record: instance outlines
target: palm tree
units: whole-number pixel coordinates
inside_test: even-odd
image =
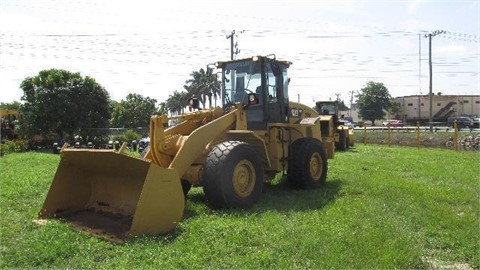
[[[201,103],[203,107],[205,107],[207,98],[208,99],[210,108],[212,105],[212,97],[216,98],[215,99],[215,106],[216,104],[216,100],[220,92],[220,84],[217,80],[215,74],[209,74],[202,68],[198,71],[193,71],[190,75],[192,78],[186,81],[184,87],[190,95],[192,97],[198,98]]]
[[[187,92],[183,91],[179,91],[175,90],[171,96],[170,94],[165,103],[165,106],[168,111],[172,113],[182,114],[187,103],[188,98],[189,94]]]
[[[205,107],[205,90],[203,82],[204,80],[204,70],[200,68],[200,71],[194,71],[189,75],[194,78],[185,81],[184,89],[192,96],[190,97],[198,98],[203,107]]]
[[[158,105],[157,109],[156,114],[160,114],[158,115],[164,114],[168,112],[168,110],[166,102],[160,102]]]
[[[207,79],[207,88],[210,90],[208,94],[208,98],[210,106],[211,108],[212,106],[212,95],[215,101],[215,106],[217,105],[216,103],[218,98],[220,97],[221,89],[221,85],[220,81],[217,80],[217,78],[216,74],[210,74]]]

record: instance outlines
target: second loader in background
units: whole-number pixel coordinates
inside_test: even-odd
[[[141,158],[125,155],[122,151],[90,149],[62,149],[60,162],[43,207],[38,215],[40,219],[59,218],[78,228],[113,241],[121,240],[138,235],[166,233],[174,229],[183,216],[185,196],[191,186],[201,186],[210,205],[215,208],[244,208],[253,206],[260,198],[264,182],[269,181],[279,172],[287,172],[287,183],[294,188],[310,189],[320,187],[327,180],[327,159],[334,157],[334,137],[329,135],[334,127],[333,118],[320,115],[313,109],[305,105],[289,101],[289,83],[288,68],[292,63],[278,60],[272,55],[215,63],[221,74],[222,91],[220,95],[222,106],[207,110],[199,108],[198,100],[190,99],[189,104],[193,111],[179,116],[169,117],[165,115],[152,116],[150,123],[150,144]],[[173,119],[181,120],[179,124],[166,128],[166,124]]]
[[[348,122],[342,118],[344,117],[339,116],[339,101],[316,101],[316,110],[322,117],[327,118],[331,118],[331,121],[324,121],[334,125],[326,129],[322,130],[322,136],[326,139],[334,138],[335,146],[336,150],[343,151],[354,145],[354,138],[353,127],[349,127]]]

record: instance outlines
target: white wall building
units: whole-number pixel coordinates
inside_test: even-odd
[[[432,95],[432,114],[434,122],[445,122],[449,116],[463,116],[480,117],[480,95]],[[429,111],[430,103],[428,95],[413,95],[411,96],[394,97],[392,101],[400,104],[401,112],[397,115],[391,115],[388,111],[386,113],[385,119],[399,119],[405,122],[428,122],[430,113]],[[356,121],[365,121],[358,115],[358,111],[354,103],[351,110],[340,112],[346,116],[351,116]]]
[[[480,95],[432,95],[432,111],[433,121],[445,121],[450,116],[480,116]],[[411,96],[396,97],[392,101],[401,104],[401,114],[396,117],[405,121],[422,121],[429,120],[430,112],[430,100],[428,95],[415,95]]]

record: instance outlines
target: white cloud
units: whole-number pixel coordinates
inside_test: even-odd
[[[464,45],[447,45],[443,46],[439,46],[433,49],[433,52],[436,53],[453,53],[461,55],[465,53],[467,51]]]
[[[424,0],[411,0],[409,4],[408,5],[408,12],[411,14],[416,14],[420,13],[420,9],[426,4],[426,1]]]
[[[0,15],[0,81],[1,101],[10,99],[3,89],[18,89],[19,82],[27,75],[34,75],[42,68],[63,68],[96,78],[117,100],[125,97],[130,90],[161,100],[174,90],[181,89],[190,72],[204,67],[209,62],[230,59],[230,45],[225,36],[232,30],[248,30],[237,38],[241,52],[239,57],[275,53],[278,58],[293,61],[291,72],[293,97],[300,93],[303,102],[310,103],[312,98],[327,99],[337,93],[343,93],[360,88],[369,80],[386,82],[393,96],[418,91],[418,36],[397,34],[398,30],[415,33],[421,30],[449,26],[455,21],[464,26],[467,33],[473,33],[468,18],[477,16],[460,16],[454,13],[450,21],[438,15],[451,10],[441,5],[430,5],[433,9],[427,9],[425,5],[434,2],[418,0],[409,2],[365,1],[333,1],[249,0],[245,2],[212,0],[198,1],[175,0],[168,3],[142,0],[81,0],[43,1],[27,0],[1,0]],[[435,57],[451,56],[454,63],[461,61],[466,71],[476,70],[474,65],[457,58],[476,59],[471,56],[478,52],[476,44],[436,37],[433,45]],[[422,56],[428,54],[428,39],[421,38]],[[30,34],[60,34],[57,38]],[[76,34],[87,34],[100,36],[68,36]],[[451,31],[461,31],[451,27],[444,27]],[[446,71],[456,71],[457,65]],[[471,5],[459,5],[466,8]]]
[[[11,13],[4,12],[1,8],[0,10],[0,27],[9,31],[13,32],[34,33],[39,30],[43,28],[43,23],[36,18],[31,16],[27,14],[19,13],[15,12]]]

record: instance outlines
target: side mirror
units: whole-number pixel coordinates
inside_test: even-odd
[[[188,101],[188,106],[190,111],[194,110],[199,109],[200,105],[199,107],[199,100],[196,98],[190,98]]]
[[[249,93],[248,96],[248,105],[254,105],[259,103],[259,101],[258,96],[254,93]]]

